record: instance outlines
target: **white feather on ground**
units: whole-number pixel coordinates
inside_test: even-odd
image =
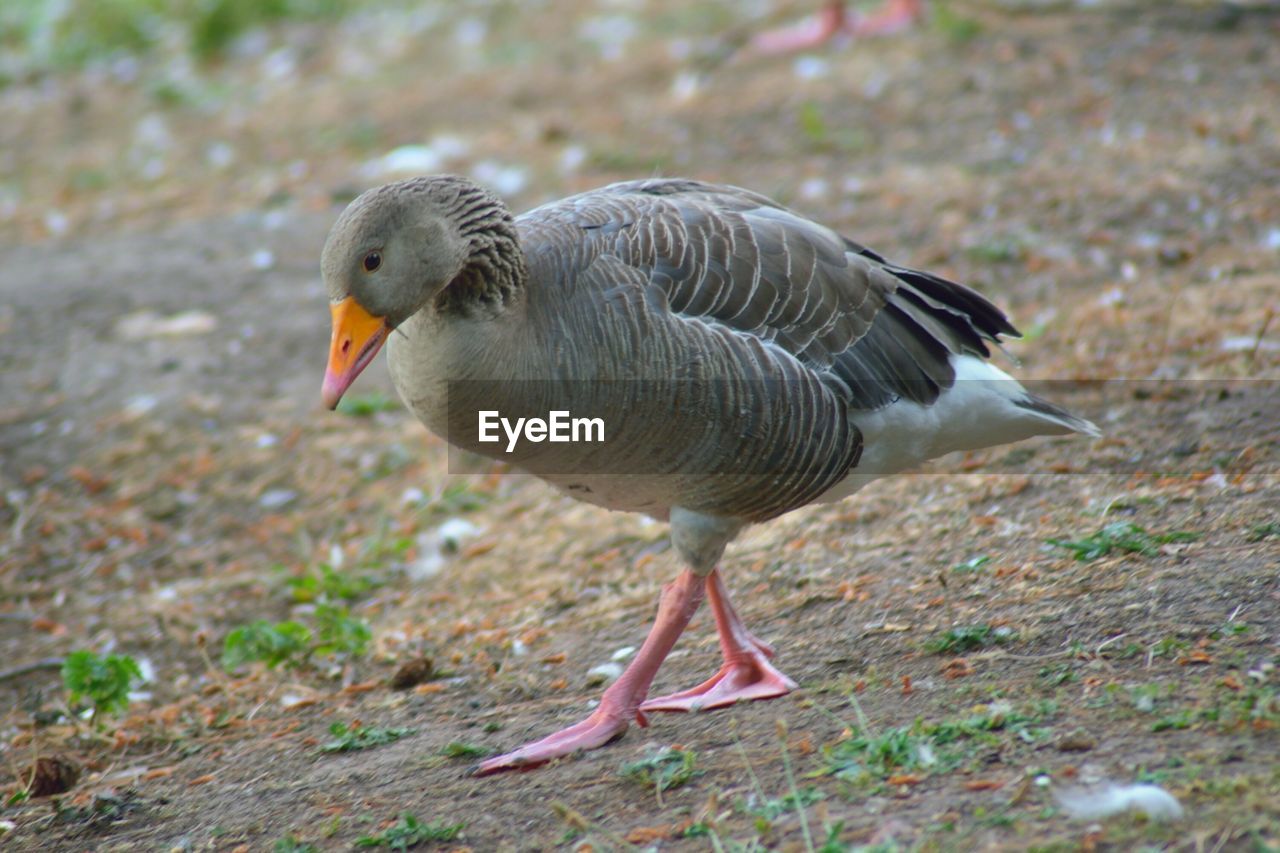
[[[1148,784],[1112,784],[1093,789],[1075,788],[1056,791],[1055,795],[1060,805],[1074,818],[1082,820],[1094,820],[1104,818],[1127,811],[1134,811],[1142,813],[1152,820],[1170,820],[1182,818],[1183,810],[1177,799],[1159,786]]]

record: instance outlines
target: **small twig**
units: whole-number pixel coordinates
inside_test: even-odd
[[[811,697],[809,697],[802,701],[808,703],[808,707],[812,707],[828,717],[843,729],[848,729],[849,727],[847,722],[837,714],[826,707]]]
[[[767,799],[762,785],[751,764],[749,757],[741,740],[738,735],[737,719],[735,718],[730,721],[731,732],[733,737],[734,743],[741,755],[749,777],[757,795],[762,803]]]
[[[801,798],[792,769],[789,756],[787,737],[787,727],[784,719],[779,718],[776,724],[780,743],[784,773],[800,820],[802,833],[807,853],[814,853],[814,847],[806,813],[806,808]]]
[[[1251,370],[1254,366],[1257,352],[1261,346],[1265,334],[1275,316],[1275,308],[1269,306],[1266,311],[1264,318],[1256,335],[1252,346],[1248,354],[1248,365]]]
[[[1065,650],[1039,655],[1021,655],[1013,653],[1000,649],[992,649],[982,657],[998,658],[1006,658],[1023,661],[1040,661],[1069,656],[1073,653],[1069,650]]]
[[[0,682],[20,677],[44,669],[58,669],[64,664],[64,658],[46,658],[4,670],[0,670]]]
[[[1101,643],[1096,647],[1094,652],[1095,656],[1099,655],[1104,648],[1113,643],[1127,636],[1127,632],[1122,632],[1110,638],[1109,638]]]
[[[1224,828],[1219,837],[1217,842],[1209,853],[1219,853],[1234,836],[1233,827],[1229,826]]]
[[[615,833],[600,825],[593,822],[585,816],[560,801],[552,801],[551,806],[553,813],[572,828],[584,833],[597,833],[612,843],[616,849],[635,851],[636,847]]]
[[[38,496],[34,496],[19,508],[11,527],[11,538],[14,545],[22,543],[25,527],[36,512],[39,501]]]
[[[871,739],[872,735],[869,722],[862,709],[860,704],[857,699],[855,694],[851,691],[847,695],[848,700],[853,707],[858,720],[858,724],[864,737]]]

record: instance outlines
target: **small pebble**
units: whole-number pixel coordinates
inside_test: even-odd
[[[210,166],[218,170],[226,169],[235,162],[235,150],[232,145],[224,141],[215,141],[206,148],[206,159]]]
[[[505,165],[486,159],[475,164],[471,171],[471,175],[476,181],[489,187],[500,195],[508,196],[517,194],[523,190],[528,182],[527,170],[519,166]]]
[[[698,94],[702,87],[701,77],[697,74],[692,72],[682,72],[676,76],[672,84],[672,97],[679,102],[685,102],[690,100]]]
[[[259,505],[266,509],[278,509],[283,507],[294,501],[297,497],[297,492],[287,489],[272,489],[263,493],[259,499]]]
[[[813,56],[803,56],[796,59],[793,65],[793,72],[800,80],[812,80],[826,77],[830,71],[830,64],[827,60]]]
[[[426,657],[419,657],[403,664],[399,667],[390,680],[390,685],[393,689],[402,690],[413,687],[431,680],[436,674],[432,660]]]
[[[121,339],[135,341],[149,338],[168,337],[178,337],[203,334],[213,331],[217,325],[217,319],[212,314],[197,310],[185,311],[167,316],[161,316],[151,311],[144,310],[126,315],[116,323],[116,333]]]
[[[130,420],[135,420],[144,416],[156,408],[159,399],[153,395],[143,394],[131,398],[125,405],[123,409],[123,413],[126,418]]]
[[[475,18],[467,18],[458,23],[454,31],[454,39],[459,46],[465,48],[474,48],[480,46],[486,38],[488,27],[483,21]]]
[[[1077,729],[1061,736],[1055,743],[1056,749],[1061,752],[1087,752],[1097,747],[1097,739],[1087,731],[1082,729]]]
[[[463,518],[451,518],[439,526],[436,531],[439,542],[443,545],[456,548],[462,540],[473,537],[481,532],[482,528]]]
[[[806,200],[817,200],[823,198],[828,194],[829,188],[829,184],[825,179],[819,178],[810,178],[802,182],[799,188],[799,193],[800,197]]]
[[[601,664],[590,669],[587,674],[587,686],[594,686],[615,681],[623,673],[623,667],[617,663],[610,662],[610,663]]]
[[[439,171],[444,166],[444,159],[434,148],[424,145],[406,145],[392,150],[377,160],[367,164],[365,171],[375,175],[397,173],[427,173]]]
[[[80,765],[65,756],[53,755],[39,757],[31,768],[20,775],[20,779],[30,796],[36,797],[50,796],[67,792],[78,782],[82,772]]]
[[[570,174],[577,172],[587,159],[587,151],[582,145],[569,145],[561,153],[559,160],[559,165],[561,173]]]
[[[56,210],[50,210],[45,213],[44,222],[45,226],[52,235],[59,236],[63,234],[68,230],[69,224],[69,219],[63,212]]]

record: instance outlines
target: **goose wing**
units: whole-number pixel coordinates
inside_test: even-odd
[[[566,360],[563,376],[661,377],[646,394],[647,408],[663,417],[646,419],[623,444],[666,470],[737,476],[691,477],[674,503],[689,509],[757,521],[776,516],[814,500],[844,478],[858,462],[864,441],[849,411],[881,409],[902,398],[928,405],[955,382],[953,354],[989,355],[987,344],[1014,330],[999,310],[974,291],[929,274],[895,266],[863,247],[750,191],[683,180],[655,180],[617,184],[539,208],[517,219],[534,279],[556,293],[542,302],[542,327],[556,342],[575,341],[573,349],[552,345]]]
[[[902,398],[929,405],[954,382],[953,354],[990,355],[987,345],[1001,334],[1018,335],[1003,313],[974,290],[931,274],[895,265],[862,246],[749,190],[686,180],[659,179],[615,184],[538,210],[562,227],[572,223],[581,264],[605,253],[644,273],[649,283],[664,291],[671,312],[754,337],[790,355],[825,382],[853,409],[876,410]]]

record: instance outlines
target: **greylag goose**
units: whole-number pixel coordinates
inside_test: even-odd
[[[751,42],[752,49],[764,54],[790,52],[815,48],[842,34],[854,37],[885,35],[902,31],[911,26],[924,15],[923,0],[887,0],[873,13],[866,15],[850,14],[846,8],[846,0],[827,0],[816,16],[791,27],[759,33]]]
[[[1017,332],[999,309],[972,289],[896,263],[752,191],[688,180],[658,179],[619,183],[547,204],[515,218],[499,198],[463,177],[433,175],[387,185],[362,193],[338,218],[323,249],[322,272],[331,299],[332,341],[321,397],[331,409],[386,341],[393,380],[406,405],[427,427],[456,446],[515,463],[576,498],[611,509],[642,512],[669,522],[671,541],[685,568],[662,592],[655,623],[637,655],[584,721],[479,765],[479,773],[530,766],[610,742],[651,712],[707,709],[786,694],[797,686],[772,664],[773,649],[747,631],[732,605],[717,565],[726,546],[741,529],[813,502],[841,499],[868,482],[952,451],[981,448],[1045,434],[1098,433],[1094,425],[1034,396],[987,360],[990,344]],[[705,597],[713,610],[724,663],[714,677],[686,691],[647,699],[654,675]],[[491,441],[480,424],[485,415],[557,410],[600,417],[606,444]]]

